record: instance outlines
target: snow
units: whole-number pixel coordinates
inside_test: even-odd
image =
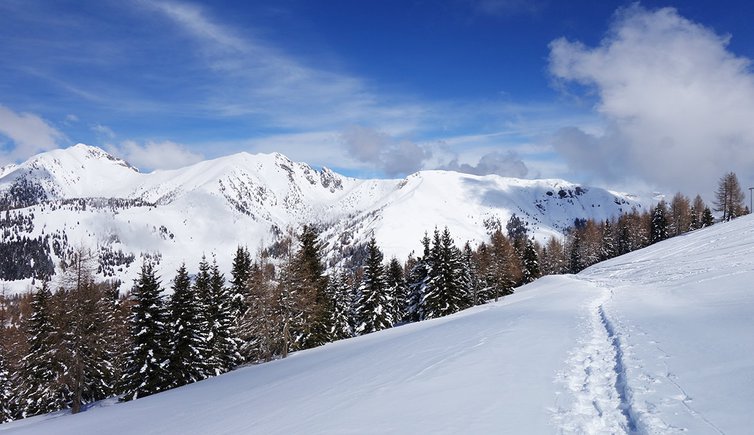
[[[669,434],[682,432],[696,434],[750,433],[754,420],[750,407],[754,401],[754,292],[754,218],[747,217],[675,238],[594,266],[578,275],[549,276],[519,289],[509,297],[447,317],[399,327],[297,353],[285,359],[240,369],[208,380],[127,403],[106,402],[77,415],[52,414],[0,426],[0,432],[11,434],[136,434],[147,433],[214,434],[257,433],[261,434],[504,433],[549,434],[555,433],[594,434],[614,433]]]
[[[142,173],[98,148],[80,144],[73,147],[40,154],[21,164],[0,168],[0,196],[20,177],[35,180],[44,188],[50,199],[93,198],[118,198],[146,202],[115,209],[89,206],[83,211],[69,206],[53,209],[48,206],[36,205],[23,210],[34,214],[34,231],[26,236],[33,237],[64,230],[72,246],[106,247],[133,254],[136,260],[117,277],[130,284],[140,269],[142,254],[162,254],[162,260],[156,270],[166,283],[183,261],[192,270],[203,255],[216,255],[220,270],[228,274],[237,245],[246,245],[252,253],[276,240],[275,232],[314,223],[325,229],[321,237],[329,251],[352,249],[375,236],[387,259],[395,256],[403,262],[411,252],[420,252],[423,232],[448,226],[459,245],[469,241],[475,244],[489,239],[485,222],[499,221],[503,228],[513,212],[529,223],[533,234],[542,241],[551,236],[562,237],[561,231],[572,224],[575,218],[604,219],[647,204],[628,195],[595,188],[581,187],[563,180],[525,180],[495,176],[477,176],[447,171],[422,171],[401,179],[362,180],[341,176],[327,169],[316,171],[304,163],[297,163],[278,153],[256,155],[241,153],[202,162],[183,168]],[[9,283],[9,290],[26,291],[30,280]],[[60,259],[53,256],[53,263],[58,264]]]

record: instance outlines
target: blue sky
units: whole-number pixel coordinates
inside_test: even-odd
[[[754,81],[749,61],[754,58],[754,8],[745,2],[641,2],[521,0],[245,1],[129,1],[3,0],[0,11],[0,162],[20,161],[37,152],[82,142],[102,147],[146,170],[175,167],[236,152],[281,152],[292,158],[357,176],[401,176],[420,169],[447,169],[525,177],[560,177],[624,188],[702,191],[726,171],[739,171],[745,185],[754,181],[742,175],[754,173],[754,135],[748,115],[754,115]]]

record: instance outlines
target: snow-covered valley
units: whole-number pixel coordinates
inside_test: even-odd
[[[162,433],[190,434],[391,433],[561,433],[720,434],[749,433],[754,424],[751,406],[754,401],[754,291],[754,219],[749,216],[677,237],[591,267],[578,275],[548,276],[517,290],[513,295],[447,317],[406,325],[292,354],[286,359],[244,368],[217,377],[127,403],[101,403],[77,416],[63,412],[0,425],[0,432],[11,434],[131,434]]]

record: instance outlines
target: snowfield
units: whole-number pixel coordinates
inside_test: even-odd
[[[474,245],[489,239],[490,225],[505,226],[513,213],[526,222],[532,234],[542,242],[553,236],[557,237],[578,218],[592,218],[599,221],[636,209],[641,210],[652,202],[626,194],[554,179],[528,180],[489,175],[478,176],[449,171],[421,171],[402,179],[358,179],[342,176],[328,169],[317,170],[279,154],[237,154],[197,163],[184,168],[143,173],[98,148],[81,144],[42,153],[21,164],[0,168],[0,198],[21,186],[35,186],[51,203],[41,202],[16,211],[33,217],[34,228],[18,235],[30,238],[64,234],[69,245],[134,255],[134,262],[115,265],[116,277],[128,285],[136,278],[144,255],[161,259],[156,268],[166,283],[184,261],[192,271],[203,255],[215,256],[222,271],[228,273],[238,245],[246,245],[252,254],[276,241],[289,228],[298,231],[303,224],[314,224],[322,230],[321,236],[330,264],[343,260],[337,254],[355,251],[374,235],[387,258],[394,256],[403,262],[411,252],[420,252],[422,234],[448,225],[459,247],[468,240]],[[12,292],[27,291],[32,281],[31,277],[2,283]],[[54,203],[83,198],[89,199],[87,207]],[[59,265],[61,257],[53,251],[51,261]],[[108,205],[108,201],[117,201],[117,206]]]
[[[512,296],[444,318],[412,324],[294,354],[284,360],[248,367],[205,381],[124,404],[104,403],[78,415],[52,414],[0,426],[0,432],[11,434],[383,434],[388,433],[479,434],[628,433],[651,434],[751,434],[754,420],[754,219],[746,217],[688,234],[597,265],[575,276],[550,276],[517,290]]]

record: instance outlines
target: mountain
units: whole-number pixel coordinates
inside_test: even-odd
[[[6,252],[23,244],[28,261],[0,278],[13,283],[16,288],[24,288],[41,269],[49,270],[70,256],[76,246],[91,246],[100,252],[100,277],[117,276],[127,283],[134,277],[143,257],[159,262],[158,270],[169,278],[183,260],[191,267],[203,255],[215,255],[222,269],[228,271],[232,254],[238,245],[245,245],[253,252],[276,241],[290,229],[295,231],[303,224],[315,224],[321,231],[330,266],[347,260],[374,234],[389,259],[392,255],[402,259],[419,248],[423,233],[447,225],[459,243],[484,241],[495,227],[503,227],[514,213],[521,218],[536,238],[557,237],[578,218],[604,219],[644,205],[637,197],[559,180],[526,180],[493,176],[477,176],[448,171],[422,171],[401,179],[365,180],[345,177],[326,168],[317,171],[306,164],[294,162],[279,153],[254,155],[242,153],[205,161],[180,169],[144,173],[99,148],[81,144],[40,154],[21,164],[0,168],[0,209],[11,209],[0,221]]]
[[[751,432],[754,397],[754,340],[754,292],[754,217],[750,216],[695,231],[593,266],[578,275],[548,276],[516,290],[512,296],[445,317],[406,325],[296,353],[284,359],[239,369],[221,376],[126,403],[102,402],[75,416],[62,412],[1,425],[7,434],[75,434],[106,433],[114,435],[148,433],[182,434],[231,433],[264,434],[384,433],[669,434],[676,433],[711,434]]]

